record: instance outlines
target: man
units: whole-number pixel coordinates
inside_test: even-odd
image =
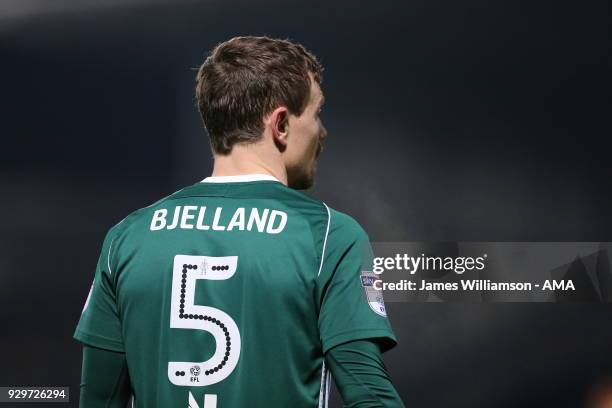
[[[128,216],[106,234],[94,281],[74,337],[84,344],[81,407],[124,407],[133,394],[135,406],[144,408],[189,406],[193,408],[284,407],[327,407],[331,372],[347,407],[403,407],[390,381],[380,355],[396,343],[380,294],[372,290],[372,254],[367,235],[353,219],[295,190],[311,187],[326,131],[318,117],[324,98],[320,87],[322,68],[316,58],[299,44],[265,37],[236,37],[217,46],[198,71],[196,93],[199,110],[209,135],[214,156],[214,174]]]

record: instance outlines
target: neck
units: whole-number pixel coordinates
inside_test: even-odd
[[[233,147],[231,154],[225,155],[214,154],[214,164],[212,176],[233,176],[249,174],[266,174],[274,177],[287,186],[287,175],[286,170],[281,161],[276,161],[264,160],[265,155],[259,153],[258,149],[253,145],[247,145],[243,146],[237,145]]]

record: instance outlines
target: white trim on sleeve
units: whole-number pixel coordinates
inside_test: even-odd
[[[327,225],[322,251],[320,265],[317,275],[317,277],[320,275],[324,259],[326,246],[327,239],[329,232],[331,217],[331,215],[329,207],[324,203],[323,204],[325,205],[327,212],[328,216]]]

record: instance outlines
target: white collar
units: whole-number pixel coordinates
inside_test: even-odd
[[[278,179],[271,175],[265,174],[242,174],[244,175],[224,176],[210,176],[205,178],[200,182],[207,183],[222,183],[241,182],[264,181],[275,181],[280,182]]]

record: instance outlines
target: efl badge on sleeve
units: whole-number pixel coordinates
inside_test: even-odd
[[[371,309],[376,313],[382,316],[387,316],[383,298],[382,283],[380,276],[372,272],[366,271],[362,271],[360,276],[361,286],[363,287],[366,299]]]

